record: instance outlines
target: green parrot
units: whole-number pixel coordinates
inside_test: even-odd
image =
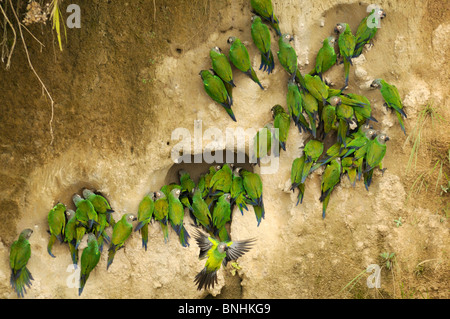
[[[231,188],[232,180],[232,171],[229,164],[225,163],[222,167],[217,170],[211,178],[209,184],[209,196],[216,196],[221,195],[224,193],[229,193]]]
[[[342,56],[344,65],[345,79],[345,84],[341,91],[342,91],[348,86],[350,65],[352,65],[351,59],[354,53],[355,46],[356,42],[356,38],[352,33],[350,27],[347,23],[338,23],[335,28],[335,32],[339,34],[338,42],[340,55]]]
[[[305,184],[301,182],[302,174],[305,162],[305,156],[301,156],[301,157],[294,159],[294,160],[291,167],[291,185],[290,190],[294,191],[297,187],[299,191],[298,198],[296,205],[296,207],[300,201],[301,204],[303,199],[305,188]]]
[[[170,193],[173,189],[179,189],[181,193],[182,186],[176,183],[171,183],[166,185],[165,185],[161,187],[160,191],[163,192],[167,199]]]
[[[61,243],[64,242],[64,235],[65,223],[66,223],[65,219],[65,215],[66,209],[65,205],[61,203],[57,203],[49,212],[47,218],[49,227],[50,237],[47,248],[48,253],[55,258],[51,251],[54,243],[57,238]]]
[[[372,41],[376,34],[380,23],[380,19],[386,18],[386,13],[381,8],[377,8],[372,10],[370,14],[363,19],[360,23],[357,29],[355,36],[356,41],[354,50],[353,57],[354,58],[358,57],[362,53],[364,46]],[[368,24],[368,18],[372,19]]]
[[[252,19],[251,34],[253,41],[255,45],[261,53],[261,63],[259,69],[260,71],[263,67],[263,71],[267,71],[269,75],[274,69],[274,60],[273,53],[271,49],[271,36],[268,27],[264,24],[259,16],[253,16]]]
[[[256,163],[259,167],[261,158],[263,158],[269,154],[272,148],[272,131],[273,125],[272,123],[268,123],[260,130],[256,134],[253,141],[253,151],[251,161],[251,163]]]
[[[336,185],[339,183],[342,171],[341,162],[339,157],[330,162],[326,167],[322,176],[321,189],[321,195],[319,199],[323,204],[322,217],[325,218],[326,212],[330,197],[331,193]]]
[[[168,200],[168,216],[170,223],[172,227],[179,237],[181,245],[185,247],[189,246],[188,239],[190,236],[185,228],[183,224],[184,214],[184,208],[182,204],[179,199],[181,193],[180,189],[174,189],[169,193]]]
[[[136,226],[134,231],[138,231],[140,230],[142,238],[142,245],[147,251],[148,235],[148,225],[152,218],[155,206],[154,201],[154,192],[151,191],[144,196],[139,205],[138,209],[137,218],[138,222]]]
[[[348,177],[352,186],[355,186],[356,182],[357,174],[358,160],[354,160],[356,159],[352,157],[346,157],[341,159],[342,172],[347,174]]]
[[[212,227],[211,222],[212,218],[208,206],[205,201],[202,197],[202,192],[199,188],[195,188],[191,191],[193,192],[192,202],[193,214],[195,217],[197,226],[199,224],[203,226],[209,232],[207,233],[212,233]]]
[[[295,124],[298,128],[300,133],[302,133],[302,128],[304,132],[312,132],[310,128],[308,123],[302,113],[303,109],[303,103],[302,96],[296,83],[296,82],[291,79],[288,83],[287,103],[287,107],[289,112],[289,114],[292,118]]]
[[[10,249],[10,253],[9,262],[11,271],[10,284],[17,294],[18,298],[23,297],[26,292],[25,286],[30,287],[31,285],[31,281],[34,280],[30,272],[26,266],[31,255],[31,247],[29,241],[30,236],[34,232],[30,229],[24,229],[20,234],[18,240],[14,241]]]
[[[88,199],[83,199],[80,195],[76,194],[72,198],[77,208],[75,217],[77,221],[76,238],[77,242],[76,243],[76,247],[77,249],[81,241],[86,232],[87,231],[91,231],[93,227],[94,223],[98,224],[98,216],[92,203]]]
[[[78,261],[78,252],[77,248],[75,248],[77,243],[76,239],[76,235],[77,221],[75,217],[76,214],[74,210],[68,209],[66,211],[67,222],[65,226],[65,242],[67,242],[68,243],[72,261],[75,269],[76,269]]]
[[[220,104],[226,111],[233,121],[237,121],[236,120],[235,116],[231,108],[232,104],[232,99],[227,90],[221,78],[216,75],[214,75],[208,70],[202,70],[199,74],[201,76],[206,93],[216,102]]]
[[[289,115],[282,106],[277,104],[277,105],[273,106],[271,110],[272,112],[272,116],[274,120],[273,127],[278,130],[278,134],[275,129],[275,139],[283,150],[286,151],[286,144],[288,136],[290,125],[290,119]]]
[[[376,79],[371,83],[371,87],[380,89],[383,98],[386,106],[394,110],[395,111],[402,130],[406,136],[406,132],[402,116],[403,117],[407,118],[407,116],[403,109],[403,105],[398,90],[395,85],[388,84],[387,82],[382,79]]]
[[[323,105],[326,105],[328,96],[328,92],[329,88],[321,79],[318,75],[310,76],[312,75],[306,74],[304,77],[306,87],[309,93],[315,97],[318,101],[322,101]]]
[[[214,288],[215,283],[217,283],[217,272],[223,264],[224,268],[229,261],[238,259],[251,249],[256,239],[250,239],[239,241],[230,241],[222,242],[196,229],[194,237],[200,249],[199,259],[207,258],[205,266],[196,276],[194,281],[198,290],[204,289]]]
[[[106,214],[107,218],[107,221],[109,225],[114,226],[115,222],[111,215],[114,211],[111,207],[107,199],[102,195],[98,193],[94,193],[94,192],[88,189],[83,189],[82,193],[84,198],[90,201],[94,207],[95,211],[99,214]]]
[[[311,132],[314,138],[318,137],[317,136],[317,121],[316,117],[318,116],[319,112],[319,105],[317,100],[312,94],[305,91],[300,92],[300,93],[302,97],[302,105],[303,109],[307,115],[310,123]]]
[[[224,84],[226,83],[235,88],[235,85],[233,81],[233,77],[231,65],[227,57],[220,48],[216,46],[210,50],[210,56],[213,70],[218,77],[222,80]],[[231,98],[231,94],[230,95]]]
[[[248,203],[252,205],[254,209],[255,215],[258,223],[257,225],[258,227],[261,221],[265,216],[265,212],[263,198],[263,185],[261,179],[259,175],[251,172],[244,169],[239,169],[238,172],[243,179],[243,185],[249,200]]]
[[[345,148],[347,142],[346,138],[349,132],[351,122],[353,122],[354,112],[352,107],[346,104],[340,103],[342,102],[337,102],[336,109],[336,117],[339,123],[338,126],[338,130],[337,139],[338,143],[343,144]],[[342,100],[338,97],[332,97],[333,103],[334,105],[334,100]]]
[[[273,7],[271,1],[272,0],[251,0],[251,4],[253,11],[264,19],[269,22],[276,32],[278,36],[281,36],[281,32],[279,26],[279,21],[275,15],[274,16]]]
[[[381,169],[382,165],[382,161],[386,153],[386,142],[390,138],[385,134],[380,132],[376,137],[369,145],[366,152],[365,157],[364,183],[367,191],[371,183],[373,171],[377,166]],[[381,170],[384,172],[385,169]]]
[[[319,50],[317,54],[315,62],[315,66],[309,74],[313,76],[318,75],[322,81],[323,79],[322,75],[327,71],[334,65],[335,65],[337,60],[337,56],[335,52],[334,45],[336,40],[335,37],[330,36],[323,40],[323,45]]]
[[[295,50],[291,45],[290,42],[294,40],[293,36],[289,34],[283,34],[279,39],[278,43],[279,45],[279,50],[277,53],[278,59],[283,68],[287,71],[291,78],[289,79],[294,80],[297,72],[297,54]]]
[[[132,232],[133,227],[132,222],[138,219],[136,217],[134,214],[128,213],[130,214],[124,214],[120,220],[114,226],[109,249],[108,253],[107,268],[108,269],[112,263],[114,259],[116,253],[119,249],[123,248],[126,240],[128,239]]]
[[[229,37],[227,41],[230,45],[229,55],[231,63],[238,69],[244,73],[260,86],[261,89],[264,90],[264,88],[261,84],[251,64],[250,57],[246,47],[244,45],[240,40],[241,39],[231,36],[233,37]]]
[[[193,209],[191,205],[192,198],[191,200],[192,190],[193,190],[195,186],[195,182],[191,179],[190,174],[186,171],[182,169],[178,171],[178,174],[180,182],[181,189],[180,200],[185,207],[186,207],[192,212]]]
[[[104,241],[105,241],[109,243],[110,242],[110,238],[106,232],[104,230],[110,225],[107,220],[107,215],[105,214],[98,214],[98,222],[99,223],[94,226],[94,233],[96,236],[98,240],[98,242],[100,253],[103,251],[103,245]]]
[[[324,133],[327,134],[333,130],[337,130],[336,123],[336,106],[335,106],[331,104],[328,104],[323,107],[322,112],[322,120],[324,129]]]
[[[303,169],[301,175],[300,184],[301,184],[305,183],[306,179],[310,172],[312,167],[317,161],[322,154],[323,152],[324,147],[323,143],[317,140],[310,140],[305,146],[303,152],[304,150],[304,155],[302,156],[305,156]]]
[[[214,226],[218,231],[219,239],[222,241],[229,241],[230,239],[229,235],[225,228],[225,224],[231,220],[231,205],[230,203],[231,199],[231,195],[228,193],[224,193],[226,194],[221,195],[218,200],[214,207],[212,215],[212,222]]]
[[[169,237],[168,224],[168,209],[169,211],[168,201],[166,195],[161,191],[156,191],[155,194],[154,211],[153,215],[155,220],[159,222],[163,233],[165,243],[167,243]]]
[[[232,184],[230,191],[231,198],[231,202],[232,206],[233,204],[237,205],[242,215],[243,215],[243,209],[247,210],[248,212],[248,208],[246,204],[246,193],[243,184],[243,180],[239,173],[240,167],[236,167],[233,171]]]
[[[208,171],[205,175],[204,181],[205,187],[203,191],[202,197],[205,199],[206,199],[209,193],[210,189],[210,182],[212,178],[217,171],[221,169],[221,166],[219,165],[215,165],[217,166],[210,166]]]
[[[360,95],[350,93],[346,95],[350,98],[350,99],[358,101],[365,104],[360,107],[359,106],[353,107],[355,117],[356,117],[358,123],[358,127],[362,126],[364,124],[369,121],[378,122],[372,115],[372,111],[371,107],[370,102],[367,97]]]
[[[97,265],[100,259],[101,253],[99,250],[99,245],[97,239],[93,233],[88,233],[87,247],[83,250],[80,261],[81,266],[80,277],[79,296],[81,295],[87,281],[91,272]]]

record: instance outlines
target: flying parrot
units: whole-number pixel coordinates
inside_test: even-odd
[[[134,215],[130,213],[128,214],[124,214],[120,220],[114,226],[109,249],[108,253],[107,268],[108,269],[112,263],[114,259],[116,252],[120,249],[124,247],[124,242],[128,239],[132,232],[133,227],[132,222],[138,219]]]
[[[217,283],[217,272],[223,264],[224,268],[230,260],[235,260],[243,255],[251,249],[256,239],[250,239],[239,241],[230,241],[222,242],[204,233],[197,229],[194,235],[194,237],[200,249],[199,259],[207,258],[205,266],[196,276],[194,281],[198,290],[204,289],[214,288],[215,283]]]
[[[134,231],[138,231],[140,230],[142,238],[142,245],[147,251],[148,235],[148,225],[152,218],[155,206],[154,201],[154,192],[151,191],[144,196],[139,205],[138,209],[137,218],[138,222],[136,226]]]
[[[75,217],[77,221],[76,238],[77,241],[76,246],[77,249],[86,231],[91,231],[94,223],[98,224],[98,216],[92,203],[88,199],[83,199],[80,195],[76,194],[72,198],[76,206],[76,213]]]
[[[183,224],[184,214],[184,208],[182,204],[179,199],[181,193],[180,189],[174,189],[169,193],[168,200],[168,216],[170,223],[172,227],[179,237],[181,245],[185,247],[189,246],[188,239],[190,237],[188,233]]]
[[[277,105],[273,106],[271,110],[272,112],[272,116],[274,120],[273,127],[279,131],[275,130],[275,141],[277,141],[282,149],[286,152],[286,144],[288,136],[290,125],[290,119],[289,115],[282,106],[277,104]]]
[[[259,69],[260,71],[263,67],[263,71],[267,71],[269,75],[274,69],[274,60],[273,53],[271,49],[271,38],[270,33],[268,27],[264,24],[259,16],[253,16],[252,19],[251,34],[253,41],[255,45],[261,53],[261,63]]]
[[[155,220],[159,222],[163,233],[165,243],[166,242],[167,243],[169,235],[168,228],[168,201],[166,195],[161,191],[156,191],[155,194],[154,213],[153,215]]]
[[[297,85],[295,81],[290,80],[288,83],[287,104],[287,109],[288,107],[289,114],[292,118],[295,124],[298,128],[300,133],[302,133],[302,128],[304,132],[308,131],[311,132],[311,129],[309,128],[309,124],[306,120],[302,112],[303,110],[303,105],[302,96]]]
[[[386,142],[390,138],[385,134],[380,132],[373,141],[368,147],[365,156],[364,183],[367,191],[371,183],[373,171],[377,166],[381,169],[382,165],[382,161],[386,153]],[[384,171],[385,169],[381,170]]]
[[[240,167],[236,167],[233,171],[232,185],[230,191],[231,198],[231,202],[232,206],[233,204],[237,205],[242,215],[243,215],[243,209],[248,210],[246,203],[246,193],[243,184],[243,180],[239,173]]]
[[[322,81],[323,79],[322,75],[327,71],[334,65],[336,64],[337,58],[334,47],[335,41],[335,37],[330,36],[323,40],[323,45],[319,50],[317,54],[315,62],[315,66],[309,74],[313,76],[318,75]]]
[[[371,87],[380,89],[383,98],[387,106],[395,111],[400,124],[401,128],[406,136],[406,132],[403,120],[403,117],[407,118],[406,114],[403,109],[403,105],[398,90],[395,85],[388,84],[387,82],[382,79],[376,79],[371,83]]]
[[[279,50],[277,53],[278,58],[280,63],[286,71],[287,71],[291,78],[289,79],[294,80],[297,72],[297,54],[295,50],[291,45],[290,42],[294,40],[293,36],[289,34],[283,34],[279,39],[278,43],[279,45]]]
[[[339,157],[330,162],[326,167],[322,176],[321,189],[321,195],[319,199],[323,204],[322,217],[325,218],[326,212],[330,197],[331,193],[336,185],[339,183],[342,171],[341,162]]]
[[[267,21],[269,22],[276,32],[278,36],[281,36],[281,32],[279,26],[279,21],[275,15],[274,16],[273,7],[271,1],[272,0],[251,0],[251,5],[256,14],[257,14]]]
[[[18,240],[14,241],[10,249],[10,254],[9,261],[11,272],[10,282],[12,287],[16,292],[18,297],[23,297],[26,292],[25,286],[30,287],[31,285],[31,281],[34,280],[30,272],[26,266],[31,255],[31,247],[29,241],[30,236],[34,232],[30,229],[24,229],[20,234]]]
[[[236,120],[235,116],[231,108],[232,102],[231,96],[229,95],[227,90],[222,80],[218,76],[214,75],[208,70],[202,70],[199,74],[201,76],[206,93],[216,102],[220,104],[226,111],[233,121],[237,121]]]
[[[244,45],[239,38],[233,37],[229,37],[227,41],[230,45],[229,55],[231,63],[238,69],[244,73],[260,86],[261,89],[264,90],[264,88],[261,84],[251,64],[250,58],[247,49]]]
[[[61,203],[57,203],[49,212],[47,218],[49,227],[50,237],[47,248],[48,253],[53,257],[55,257],[51,251],[54,243],[57,238],[61,243],[64,242],[64,235],[65,223],[66,223],[65,219],[65,215],[66,209],[65,205]]]
[[[219,239],[222,241],[230,241],[230,236],[225,228],[225,224],[231,220],[231,204],[230,206],[231,195],[228,193],[224,193],[226,194],[221,195],[218,200],[214,207],[212,215],[212,222],[214,226],[218,231]]]
[[[352,65],[351,59],[354,53],[355,46],[356,42],[356,38],[352,33],[350,27],[347,23],[338,23],[335,28],[335,32],[339,34],[338,42],[340,54],[343,58],[345,77],[345,84],[341,91],[342,91],[348,86],[350,65]]]
[[[78,261],[78,250],[75,248],[77,243],[76,236],[77,221],[75,217],[76,213],[72,210],[67,208],[66,212],[67,222],[65,226],[65,242],[67,242],[68,243],[72,261],[75,269],[76,269]]]
[[[372,41],[376,34],[380,24],[380,19],[386,18],[386,13],[380,8],[376,8],[371,11],[371,13],[362,20],[359,25],[356,32],[355,39],[356,39],[354,52],[352,57],[354,58],[358,57],[362,53],[364,46]],[[372,19],[368,22],[369,17]]]
[[[248,199],[248,203],[252,205],[254,209],[255,215],[258,223],[257,225],[258,227],[261,221],[265,216],[265,212],[263,198],[263,185],[261,179],[259,175],[251,172],[244,169],[239,169],[238,172],[243,178],[243,185],[247,195]]]
[[[261,130],[259,130],[256,134],[253,141],[253,151],[252,155],[251,162],[260,165],[260,160],[269,154],[272,148],[272,132],[273,124],[268,122]]]
[[[81,266],[80,277],[79,296],[81,295],[85,285],[88,279],[91,272],[97,265],[100,259],[101,253],[99,250],[99,246],[97,240],[97,239],[93,233],[88,233],[87,247],[83,250],[80,261]]]
[[[99,214],[106,214],[107,218],[107,221],[109,225],[114,226],[115,222],[111,215],[114,211],[111,207],[107,199],[103,196],[88,189],[83,189],[82,194],[83,192],[83,197],[91,202],[94,207],[95,211]]]
[[[303,152],[304,150],[304,156],[305,156],[303,169],[301,175],[300,184],[301,184],[305,183],[306,179],[309,174],[312,167],[317,161],[322,154],[323,152],[324,147],[323,143],[317,140],[310,140],[305,146]]]
[[[236,86],[233,81],[233,77],[231,65],[226,55],[222,52],[220,48],[216,46],[210,50],[210,55],[212,66],[214,72],[223,82],[225,86],[229,96],[231,100],[230,105],[232,105],[232,88]]]
[[[209,232],[207,233],[211,233],[213,232],[211,222],[212,217],[211,216],[208,206],[205,201],[202,197],[202,192],[199,188],[194,188],[193,191],[192,203],[193,213],[198,224],[202,225]]]
[[[299,201],[301,204],[303,199],[305,188],[305,184],[301,183],[301,179],[305,161],[305,156],[301,156],[301,157],[294,159],[294,160],[291,167],[291,185],[290,190],[294,191],[297,187],[299,191],[297,204],[295,205],[298,205]]]

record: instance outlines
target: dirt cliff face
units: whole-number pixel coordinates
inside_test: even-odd
[[[250,35],[250,1],[147,1],[125,2],[92,1],[82,4],[81,29],[68,29],[68,40],[63,52],[59,51],[48,26],[31,26],[30,30],[44,43],[44,49],[28,35],[24,34],[33,65],[55,100],[52,128],[55,140],[51,143],[50,125],[51,109],[27,63],[25,53],[19,44],[9,70],[0,72],[1,119],[0,268],[0,297],[16,298],[9,284],[9,247],[23,228],[33,228],[31,240],[32,256],[27,266],[35,279],[25,298],[78,298],[77,291],[72,284],[74,274],[67,246],[56,243],[53,249],[54,259],[47,254],[47,213],[58,200],[73,208],[71,196],[85,187],[97,189],[106,195],[115,211],[116,221],[125,213],[136,212],[140,201],[146,193],[174,180],[176,170],[171,151],[180,142],[172,133],[179,127],[195,135],[194,121],[200,121],[204,135],[217,128],[222,133],[261,128],[271,120],[270,108],[277,103],[286,106],[286,85],[288,76],[277,60],[273,75],[256,70],[265,90],[261,89],[243,74],[235,69],[234,112],[238,122],[232,122],[222,108],[206,96],[198,72],[210,68],[209,51],[214,45],[228,51],[227,37],[237,36],[247,45],[253,65],[257,69],[261,59]],[[438,1],[379,1],[387,15],[378,31],[372,48],[355,60],[350,72],[349,91],[367,96],[374,110],[375,128],[386,132],[390,138],[383,166],[387,168],[384,174],[376,173],[369,192],[360,181],[353,188],[345,175],[332,195],[325,220],[321,216],[320,189],[321,171],[307,178],[305,198],[297,207],[297,194],[289,192],[291,163],[301,154],[306,136],[291,125],[286,152],[282,152],[276,174],[262,174],[266,216],[258,228],[253,212],[234,211],[231,232],[232,239],[257,238],[257,246],[238,261],[238,271],[230,265],[219,272],[219,284],[213,291],[197,291],[193,279],[205,264],[197,259],[199,250],[192,238],[190,247],[183,249],[171,229],[169,242],[165,244],[158,224],[150,224],[148,252],[142,248],[139,233],[133,233],[108,270],[105,251],[86,285],[82,298],[203,298],[208,296],[242,298],[448,298],[448,230],[449,194],[440,190],[450,172],[448,153],[450,139],[446,133],[450,112],[447,96],[449,13]],[[273,1],[282,31],[292,34],[302,72],[310,72],[323,38],[331,35],[336,22],[348,22],[353,32],[366,14],[367,3],[337,1]],[[406,108],[406,137],[401,130],[394,114],[386,111],[379,91],[370,90],[369,85],[374,78],[382,78],[397,86]],[[365,274],[352,286],[344,287],[370,264],[381,266],[381,289],[367,288]],[[423,125],[417,163],[406,171],[425,105],[431,105]],[[343,65],[338,65],[325,75],[338,89],[343,85]],[[389,271],[379,254],[395,252],[395,265]],[[210,165],[188,165],[196,177]],[[217,136],[204,138],[201,150],[219,140]],[[274,54],[278,38],[272,33]],[[188,232],[192,227],[190,218],[185,218]],[[244,148],[235,150],[248,152],[248,139]],[[253,171],[262,173],[257,165]]]

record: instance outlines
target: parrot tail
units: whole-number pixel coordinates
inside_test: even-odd
[[[257,226],[259,226],[261,221],[265,216],[264,206],[253,206],[256,218],[258,223],[257,222]]]
[[[142,228],[141,229],[142,243],[142,247],[146,249],[144,250],[147,251],[148,235],[148,227],[144,227]]]
[[[302,173],[301,178],[300,184],[303,184],[308,176],[309,174],[313,163],[311,162],[307,163],[305,163]]]
[[[162,221],[160,221],[161,228],[163,233],[164,238],[164,242],[166,243],[168,242],[169,234],[168,229],[167,222],[165,223]]]
[[[81,295],[87,280],[89,276],[89,274],[81,274],[80,277],[80,285],[78,293],[79,297]]]
[[[135,230],[135,232],[139,230],[149,222],[145,221],[140,221],[136,226],[134,232]]]
[[[107,269],[108,271],[108,269],[112,263],[114,259],[115,254],[117,250],[117,246],[113,244],[111,244],[111,245],[108,252]]]
[[[259,70],[263,69],[263,71],[267,71],[269,75],[272,72],[274,68],[274,59],[273,54],[271,50],[269,50],[269,51],[265,53],[261,53],[261,63],[259,69]]]
[[[78,250],[76,249],[74,244],[69,242],[69,248],[73,264],[75,269],[77,268],[78,258]]]
[[[297,207],[299,203],[299,201],[301,205],[302,203],[302,202],[304,195],[305,188],[305,184],[299,184],[298,187],[299,192],[298,196],[298,200],[296,204]]]
[[[180,242],[183,247],[186,247],[190,246],[188,240],[189,237],[190,239],[190,236],[187,231],[183,224],[182,226],[181,224],[180,233],[179,231],[179,236]]]
[[[350,65],[352,64],[351,59],[352,58],[344,58],[344,66],[345,80],[345,84],[343,88],[340,90],[342,91],[348,86],[349,78]]]
[[[328,205],[331,193],[332,192],[328,192],[328,193],[324,199],[323,201],[322,218],[324,219],[326,214],[326,210]]]
[[[402,116],[402,114],[397,112],[396,115],[397,113],[397,117],[399,121],[400,126],[405,135],[406,135],[406,132]]]
[[[54,258],[56,257],[52,254],[52,252],[51,251],[54,243],[56,239],[56,236],[52,234],[50,237],[47,247],[47,250],[50,256]]]
[[[33,278],[31,274],[27,268],[24,267],[16,272],[12,271],[11,274],[10,282],[12,287],[16,292],[18,297],[22,297],[23,299],[25,292],[26,294],[26,290],[25,286],[29,288],[31,286]]]
[[[370,186],[373,174],[373,169],[369,170],[369,171],[364,173],[364,181],[365,187],[367,191],[369,190],[369,186]]]
[[[264,90],[264,88],[261,84],[255,72],[252,67],[246,72],[245,72],[253,81],[259,85],[262,90]]]
[[[211,287],[214,288],[214,283],[218,283],[217,276],[217,272],[216,270],[212,271],[207,271],[209,270],[205,267],[204,269],[197,274],[194,280],[194,282],[197,286],[198,291],[203,289],[203,288],[207,289]]]

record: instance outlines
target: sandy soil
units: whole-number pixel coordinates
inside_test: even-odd
[[[58,51],[49,26],[29,28],[45,45],[41,53],[39,44],[25,34],[33,64],[56,101],[53,122],[54,140],[52,145],[49,124],[51,109],[27,63],[24,50],[17,48],[10,70],[0,72],[1,189],[0,201],[0,298],[16,298],[9,285],[9,247],[23,228],[30,227],[34,230],[31,240],[32,254],[28,267],[35,278],[26,298],[78,298],[76,289],[71,287],[70,257],[67,246],[55,244],[52,259],[47,253],[47,213],[58,200],[72,208],[71,195],[85,187],[95,188],[110,198],[116,220],[125,213],[135,212],[144,194],[174,180],[178,166],[171,160],[171,150],[179,141],[171,137],[175,128],[186,128],[194,137],[194,120],[201,120],[204,134],[208,129],[258,129],[271,120],[270,108],[277,103],[285,106],[287,74],[277,61],[273,75],[257,72],[265,91],[235,69],[234,112],[238,122],[232,122],[222,108],[210,100],[203,90],[199,70],[210,68],[209,49],[215,45],[228,50],[227,37],[236,35],[248,46],[254,68],[259,66],[260,58],[250,36],[250,1],[155,1],[140,1],[121,3],[95,0],[82,4],[82,28],[68,30],[68,41],[63,52]],[[134,232],[107,272],[105,252],[82,293],[84,298],[449,298],[448,228],[449,194],[440,191],[446,180],[435,164],[450,177],[448,124],[450,112],[447,96],[450,14],[440,1],[409,1],[392,0],[379,2],[387,14],[371,48],[353,63],[348,90],[369,97],[378,122],[374,127],[389,134],[388,151],[383,162],[387,169],[383,176],[377,173],[369,192],[361,182],[352,187],[345,176],[332,195],[325,220],[321,218],[320,189],[320,171],[308,178],[303,205],[296,206],[296,193],[288,192],[291,162],[301,154],[305,138],[292,124],[286,151],[282,153],[276,174],[262,174],[266,216],[258,228],[253,213],[234,212],[231,233],[233,239],[258,238],[257,246],[239,260],[240,269],[233,277],[231,265],[219,272],[219,286],[211,291],[197,291],[192,279],[204,264],[198,260],[198,248],[192,239],[190,248],[182,248],[171,230],[171,240],[165,244],[158,224],[150,225],[149,251],[142,250],[139,234]],[[366,12],[367,4],[356,1],[274,1],[282,32],[293,33],[301,71],[309,73],[322,40],[331,34],[336,23],[347,21],[354,32]],[[395,116],[383,108],[380,93],[369,89],[370,82],[379,76],[396,85],[403,99],[407,115],[406,128],[409,139],[400,130]],[[422,132],[417,165],[407,172],[406,168],[415,138],[414,129],[426,104],[433,106],[434,121],[428,113]],[[381,289],[369,289],[366,284],[367,274],[363,274],[353,287],[342,289],[372,263],[381,267]],[[340,64],[325,74],[339,89],[343,82],[343,68]],[[379,256],[384,252],[395,252],[395,265],[389,271]],[[196,178],[209,164],[184,165]],[[422,181],[424,186],[416,193],[418,182]],[[215,139],[206,139],[203,148]],[[273,32],[274,53],[277,38]],[[402,225],[394,223],[401,217]]]

